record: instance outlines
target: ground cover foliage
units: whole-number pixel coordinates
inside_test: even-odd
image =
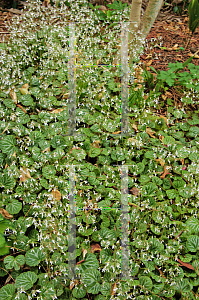
[[[121,20],[128,21],[129,7],[125,7],[109,16],[106,23],[86,1],[71,1],[60,1],[60,7],[44,8],[38,0],[30,8],[28,13],[16,18],[12,26],[12,42],[0,45],[1,71],[0,90],[0,120],[1,202],[0,237],[0,275],[4,284],[0,291],[0,299],[156,299],[197,299],[199,292],[199,231],[198,210],[199,130],[198,89],[199,69],[190,62],[169,65],[169,70],[158,72],[155,77],[147,70],[142,71],[138,61],[133,64],[131,75],[132,83],[129,90],[129,132],[131,136],[119,138],[116,134],[120,132],[120,78],[120,66],[109,67],[115,58],[120,63],[119,47],[120,41]],[[129,165],[128,175],[130,271],[132,279],[116,280],[115,276],[120,274],[121,192],[121,178],[119,168],[120,164]],[[67,136],[68,114],[68,20],[76,21],[76,38],[77,64],[85,64],[76,68],[76,122],[77,136]],[[68,278],[68,252],[69,168],[71,164],[76,165],[76,208],[91,208],[76,211],[76,249],[77,269],[80,279],[72,281]],[[172,85],[183,95],[180,107],[175,106],[172,97],[165,101],[163,96]],[[59,20],[63,26],[56,26],[55,18],[61,13],[67,14]],[[190,72],[182,71],[186,64]],[[21,23],[19,18],[25,18],[26,22]],[[106,65],[98,67],[99,62]]]

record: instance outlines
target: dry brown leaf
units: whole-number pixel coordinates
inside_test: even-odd
[[[111,295],[113,295],[117,292],[113,290],[115,289],[117,284],[117,279],[116,282],[112,285],[111,290]]]
[[[166,117],[161,115],[159,117],[164,119],[166,124],[167,124],[168,127],[168,121]]]
[[[161,142],[163,142],[164,136],[160,135],[159,134],[159,138]]]
[[[76,285],[74,284],[77,284],[80,282],[77,280],[73,280],[70,284],[70,289],[74,289],[72,288]]]
[[[99,145],[101,142],[100,140],[97,140],[93,142],[92,146],[96,148],[100,148]]]
[[[136,196],[138,196],[140,192],[138,188],[135,187],[129,190],[131,193],[132,194]]]
[[[165,161],[161,159],[154,159],[158,162],[160,162],[160,165],[163,167],[165,165]]]
[[[193,266],[191,264],[183,262],[179,259],[178,260],[178,261],[181,265],[190,269],[195,270]]]
[[[136,124],[132,124],[132,128],[136,131],[138,131],[138,128]]]
[[[51,113],[56,113],[56,114],[64,110],[65,109],[56,109],[50,112]]]
[[[41,152],[43,153],[51,151],[50,150],[50,148],[46,148],[42,151]]]
[[[17,96],[13,89],[11,89],[10,94],[9,92],[11,99],[15,102],[13,103],[17,104]]]
[[[62,98],[64,99],[68,99],[69,93],[64,93],[66,94],[63,94]]]
[[[178,50],[178,44],[175,44],[172,49],[174,50]]]
[[[29,172],[26,167],[23,166],[23,169],[20,169],[21,176],[20,177],[20,181],[18,182],[22,183],[20,182],[24,182],[28,179],[32,177],[31,176]]]
[[[95,243],[91,245],[91,253],[98,252],[99,251],[100,252],[102,250],[99,244],[97,243]]]
[[[154,136],[155,132],[151,130],[153,129],[146,127],[146,132],[150,137],[157,138]]]
[[[13,217],[13,215],[10,215],[5,209],[1,208],[0,209],[0,213],[2,214],[4,218],[8,219],[12,219]]]
[[[122,131],[118,131],[116,132],[112,132],[112,134],[120,134],[121,132]]]
[[[154,60],[151,60],[145,63],[145,64],[147,67],[151,65],[153,61]]]
[[[168,172],[167,167],[168,166],[164,166],[164,170],[162,175],[159,177],[164,179],[167,174],[172,174]]]
[[[57,200],[61,200],[61,193],[57,190],[54,189],[51,193],[53,195],[53,199],[54,198]]]
[[[89,252],[85,249],[82,249],[83,255],[83,260],[85,257],[85,255]]]
[[[8,166],[6,162],[5,168],[5,170]]]

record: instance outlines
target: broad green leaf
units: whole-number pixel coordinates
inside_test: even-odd
[[[177,291],[180,293],[186,293],[190,291],[191,290],[191,286],[188,280],[183,278],[179,280],[176,282],[176,286],[175,284],[174,287],[176,290]]]
[[[139,279],[140,286],[141,284],[145,289],[150,290],[151,290],[153,286],[152,279],[151,281],[150,277],[146,276],[141,276]]]
[[[191,234],[195,234],[199,233],[199,220],[194,217],[192,217],[188,219],[185,223],[187,225],[190,230]]]
[[[14,200],[6,206],[6,208],[7,212],[11,214],[11,215],[16,214],[18,214],[22,208],[22,203],[17,200]]]
[[[6,241],[4,236],[2,235],[4,234],[0,234],[0,248],[5,246]]]
[[[87,155],[85,151],[83,149],[79,150],[81,149],[74,149],[72,150],[72,154],[75,158],[75,159],[79,161],[80,160],[81,160],[85,159],[86,155]]]
[[[49,165],[42,168],[42,173],[45,178],[48,179],[52,178],[56,174],[56,170],[54,166],[53,165]]]
[[[10,154],[12,155],[14,152],[15,147],[16,143],[16,140],[15,136],[11,135],[10,135],[3,137],[3,140],[0,140],[0,149],[1,149],[3,153]]]
[[[22,105],[27,106],[28,106],[28,107],[33,105],[33,98],[29,95],[31,94],[24,94],[26,95],[22,95],[20,98],[20,103],[21,101]]]
[[[91,157],[95,157],[99,155],[100,154],[102,149],[98,148],[94,148],[96,147],[92,148],[91,148],[89,152],[89,156]]]
[[[0,299],[3,300],[11,300],[15,292],[15,288],[13,284],[8,284],[4,286],[3,286],[0,291]]]
[[[22,288],[23,287],[25,291],[33,287],[33,286],[37,280],[38,278],[38,276],[34,273],[30,271],[26,272],[24,272],[17,277],[15,281],[15,286],[18,290]]]
[[[96,257],[93,253],[90,253],[88,252],[85,257],[85,261],[81,264],[83,270],[85,270],[92,267],[93,268],[98,269],[99,265],[99,262]]]
[[[83,285],[79,285],[81,286],[77,286],[73,289],[72,294],[73,296],[79,299],[83,299],[81,298],[85,297],[86,293],[86,290]]]
[[[31,249],[30,250],[26,252],[25,257],[25,258],[27,265],[31,266],[35,266],[39,265],[40,262],[45,259],[45,255],[42,250],[38,247],[33,247],[35,248]]]
[[[93,285],[91,284],[95,284],[100,281],[101,277],[101,276],[100,272],[96,269],[92,268],[89,268],[85,270],[82,274],[82,279],[83,283],[87,285],[88,286]]]
[[[189,251],[193,252],[197,252],[195,251],[199,250],[199,237],[196,235],[190,235],[187,239],[186,245]]]

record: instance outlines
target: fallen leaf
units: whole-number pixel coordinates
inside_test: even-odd
[[[57,200],[61,200],[61,193],[57,190],[54,189],[51,193],[53,195],[53,199],[54,198]]]
[[[93,142],[92,146],[96,148],[100,148],[99,145],[101,142],[100,140],[97,140]]]
[[[87,254],[88,251],[86,249],[82,249],[83,255],[83,259],[84,259],[86,254]]]
[[[138,196],[140,192],[138,188],[135,187],[129,190],[131,193],[132,194],[136,196]]]
[[[70,284],[70,289],[74,289],[72,288],[76,285],[74,284],[78,284],[78,280],[73,280]]]
[[[136,131],[138,131],[138,128],[136,124],[132,124],[132,128]]]
[[[158,162],[160,162],[160,165],[163,167],[165,165],[165,161],[161,159],[154,159]]]
[[[15,102],[13,103],[17,104],[17,96],[13,89],[11,89],[10,94],[9,92],[11,99]]]
[[[178,261],[181,265],[182,266],[186,267],[192,270],[195,270],[193,266],[191,264],[183,262],[179,259],[178,260]]]
[[[99,251],[100,252],[102,250],[99,244],[95,243],[96,244],[92,244],[91,247],[91,253],[98,252]]]
[[[164,166],[164,170],[162,175],[159,177],[164,179],[166,175],[170,174],[172,174],[168,172],[167,167],[169,166]]]
[[[12,219],[13,217],[13,215],[10,215],[5,209],[1,208],[0,207],[0,212],[3,216],[5,219]]]
[[[114,295],[116,292],[117,291],[113,289],[115,289],[117,284],[117,279],[116,282],[112,285],[111,290],[111,295]]]
[[[159,138],[161,142],[163,141],[164,137],[165,136],[159,135]]]
[[[64,110],[65,109],[56,109],[50,112],[51,113],[56,113],[56,114]]]
[[[23,167],[23,169],[20,169],[20,173],[21,173],[20,177],[20,181],[18,182],[22,183],[20,182],[24,182],[28,179],[32,177],[31,176],[29,172],[26,167]]]
[[[145,64],[147,67],[151,65],[153,61],[154,60],[151,60],[145,63]]]
[[[146,132],[150,137],[157,138],[154,136],[155,132],[151,130],[153,129],[147,127],[146,130]]]

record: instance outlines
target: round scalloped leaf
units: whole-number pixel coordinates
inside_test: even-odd
[[[92,148],[91,148],[89,152],[89,157],[96,157],[100,154],[102,149],[98,148],[94,148],[96,147]]]
[[[4,258],[4,262],[7,269],[12,269],[13,267],[16,271],[20,269],[20,265],[21,266],[25,264],[25,257],[23,255],[19,255],[15,258],[12,256],[8,256]]]
[[[7,154],[8,155],[13,154],[14,152],[15,147],[16,143],[16,139],[15,136],[11,135],[10,135],[3,137],[3,140],[0,140],[0,148],[2,151],[2,152]]]
[[[17,200],[14,200],[6,206],[6,210],[9,214],[13,215],[14,214],[18,214],[22,208],[22,203]]]
[[[110,295],[111,289],[111,284],[108,282],[103,282],[100,288],[101,293],[104,295]]]
[[[191,291],[192,288],[188,280],[183,278],[179,279],[181,280],[178,280],[174,286],[175,290],[179,292],[180,293],[186,293],[190,291]]]
[[[0,181],[0,185],[1,185],[6,189],[12,189],[16,184],[15,178],[10,176],[10,174],[9,176],[7,170],[3,171],[6,173],[1,174]]]
[[[37,281],[38,277],[36,274],[30,271],[26,272],[25,272],[21,274],[17,277],[15,282],[15,286],[18,290],[22,288],[23,287],[25,291],[33,287],[34,283]]]
[[[73,149],[72,152],[73,157],[74,156],[76,160],[81,160],[85,159],[86,155],[87,155],[85,151],[82,149]]]
[[[197,234],[199,231],[199,220],[193,217],[189,218],[185,223],[187,225],[189,229],[191,234]]]
[[[31,94],[24,94],[26,95],[22,95],[20,98],[20,102],[25,106],[32,106],[33,104],[33,98],[29,95]]]
[[[171,136],[168,136],[164,137],[162,141],[164,143],[162,144],[169,145],[176,144],[176,140],[172,137]]]
[[[93,268],[97,269],[99,266],[99,262],[96,257],[95,254],[91,253],[88,252],[85,257],[85,261],[82,263],[81,264],[82,269],[85,270],[89,268]]]
[[[64,147],[66,147],[66,143],[64,137],[62,136],[54,136],[51,141],[51,146],[56,149],[58,147],[66,148]]]
[[[84,289],[83,285],[81,285],[76,287],[75,287],[72,292],[72,295],[77,298],[79,299],[83,299],[81,298],[85,297],[86,293],[86,289]]]
[[[188,157],[190,153],[190,149],[185,147],[186,146],[178,145],[176,151],[176,156],[182,159],[184,159]]]
[[[25,255],[26,264],[30,266],[35,266],[39,265],[40,261],[44,260],[45,259],[45,255],[42,250],[38,247],[34,247],[34,248],[27,251]]]
[[[105,130],[109,132],[115,132],[118,125],[114,120],[106,119],[103,123],[102,125]]]
[[[143,286],[145,289],[150,290],[151,290],[153,286],[152,279],[151,281],[150,277],[146,276],[141,276],[139,279],[139,284]]]
[[[3,300],[11,300],[15,292],[15,288],[13,284],[8,284],[4,286],[3,286],[0,291],[0,299]]]
[[[42,168],[42,173],[45,178],[48,179],[52,178],[56,174],[56,170],[54,166],[53,165],[49,165]]]
[[[197,252],[195,251],[199,250],[199,237],[196,235],[190,235],[187,239],[186,245],[189,251],[193,252]]]
[[[186,198],[190,198],[195,192],[192,188],[191,186],[187,186],[181,189],[179,189],[179,195],[186,199]]]
[[[101,276],[100,272],[96,269],[92,268],[89,268],[85,270],[82,274],[82,278],[81,278],[84,284],[88,285],[86,286],[91,286],[91,285],[100,281],[101,277]]]

